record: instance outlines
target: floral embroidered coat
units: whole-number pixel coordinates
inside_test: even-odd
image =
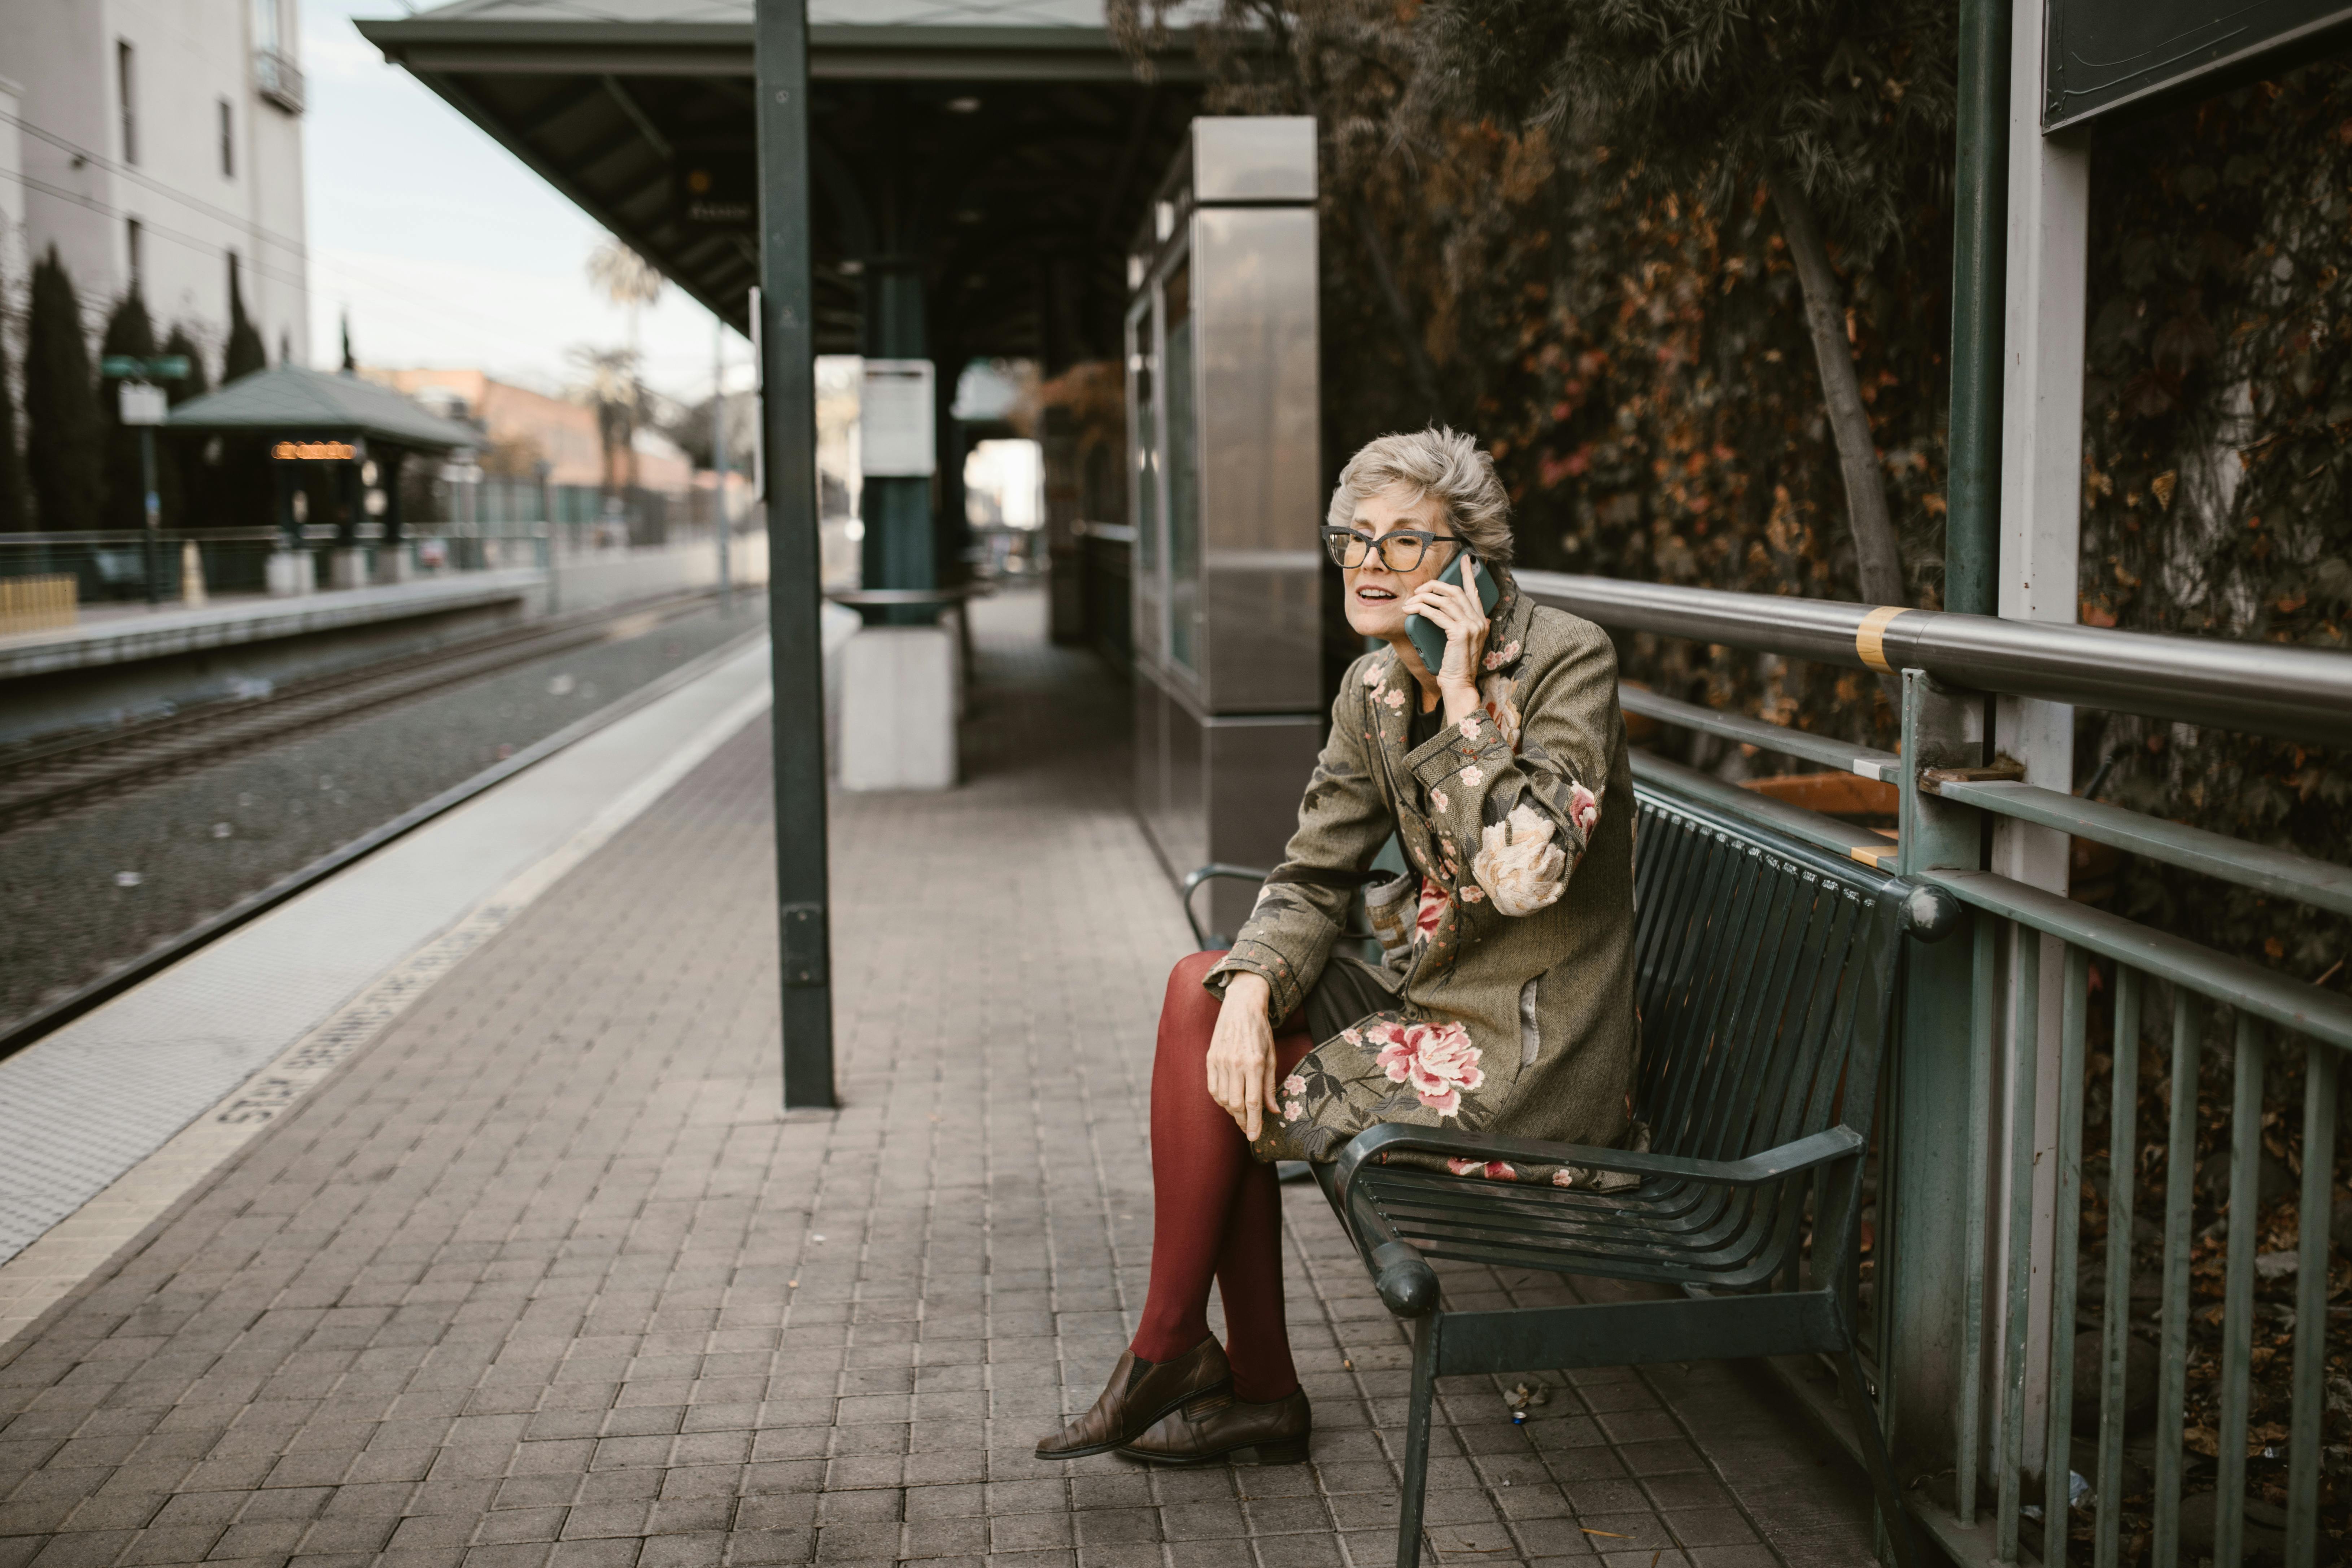
[[[1332,1159],[1358,1131],[1385,1121],[1613,1147],[1628,1137],[1635,1044],[1632,863],[1634,805],[1612,644],[1598,626],[1526,600],[1503,573],[1503,595],[1493,610],[1478,712],[1411,749],[1408,730],[1421,693],[1391,649],[1368,654],[1350,668],[1333,710],[1333,726],[1302,802],[1298,827],[1231,951],[1206,980],[1214,992],[1237,970],[1265,977],[1276,1021],[1300,1006],[1330,961],[1353,895],[1392,832],[1414,871],[1366,892],[1387,961],[1370,978],[1395,1001],[1320,1043],[1286,1081],[1277,1116],[1254,1151],[1259,1158]],[[1512,1168],[1497,1163],[1482,1169],[1490,1177],[1593,1185],[1577,1167]],[[1451,1163],[1460,1174],[1481,1172],[1475,1162]]]

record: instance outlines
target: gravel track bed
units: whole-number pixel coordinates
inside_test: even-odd
[[[765,595],[742,592],[729,617],[711,606],[627,637],[553,654],[451,690],[425,696],[0,835],[0,1024],[20,1018],[465,779],[765,621]]]

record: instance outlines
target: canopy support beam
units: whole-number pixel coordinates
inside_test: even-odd
[[[761,366],[766,519],[769,531],[773,761],[781,956],[782,1080],[785,1109],[829,1109],[835,1104],[830,954],[820,561],[816,506],[814,312],[811,250],[806,0],[757,0],[755,16],[761,281],[756,324]]]

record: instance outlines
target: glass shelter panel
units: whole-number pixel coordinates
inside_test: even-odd
[[[1129,442],[1129,463],[1132,516],[1137,529],[1133,560],[1132,633],[1135,658],[1154,666],[1162,660],[1162,558],[1160,533],[1162,466],[1159,459],[1159,347],[1155,327],[1155,293],[1146,293],[1130,311],[1128,320],[1129,431],[1136,433]]]
[[[1210,707],[1221,713],[1320,710],[1321,454],[1318,403],[1317,213],[1310,207],[1203,207],[1192,217],[1191,318],[1197,325],[1200,396],[1197,476],[1202,545],[1197,552],[1204,658],[1198,665]]]
[[[1168,501],[1168,656],[1171,662],[1195,674],[1201,669],[1202,554],[1194,318],[1191,307],[1190,266],[1174,271],[1164,287],[1165,347],[1165,480]]]

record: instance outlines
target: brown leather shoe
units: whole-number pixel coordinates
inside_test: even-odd
[[[1243,1449],[1255,1448],[1260,1464],[1294,1464],[1307,1459],[1311,1431],[1311,1409],[1302,1388],[1270,1403],[1250,1403],[1235,1399],[1228,1387],[1195,1396],[1164,1415],[1139,1437],[1118,1449],[1123,1457],[1168,1465],[1207,1464]]]
[[[1140,1362],[1130,1350],[1123,1352],[1104,1390],[1090,1410],[1057,1435],[1040,1440],[1034,1451],[1043,1459],[1072,1459],[1111,1450],[1141,1436],[1155,1421],[1190,1397],[1229,1385],[1230,1372],[1223,1346],[1212,1336],[1177,1360],[1156,1363]]]

